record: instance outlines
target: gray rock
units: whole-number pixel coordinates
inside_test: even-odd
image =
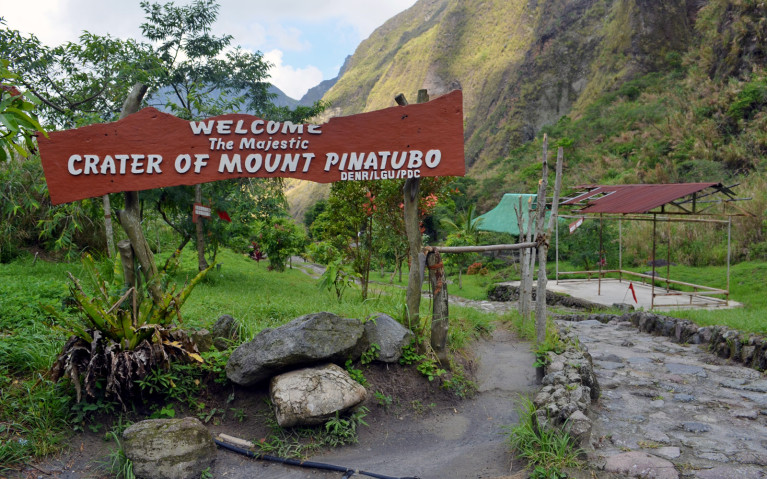
[[[695,479],[701,479],[765,479],[764,471],[760,468],[747,466],[721,466],[710,469],[695,471]]]
[[[226,368],[227,377],[234,383],[245,386],[251,386],[288,370],[321,362],[336,361],[341,362],[346,360],[348,356],[358,348],[358,343],[363,336],[364,326],[359,320],[342,318],[332,313],[322,312],[300,317],[278,328],[265,330],[260,333],[250,342],[244,343],[234,350],[228,361]]]
[[[703,368],[699,366],[690,365],[674,363],[666,363],[666,367],[671,374],[690,375],[694,375],[705,378],[707,375]]]
[[[190,333],[190,337],[194,342],[200,352],[205,352],[209,351],[213,345],[213,339],[211,334],[209,330],[202,328],[204,329],[195,330]]]
[[[731,411],[731,416],[739,418],[742,418],[754,420],[758,418],[758,411],[754,410],[744,409],[737,410]]]
[[[756,381],[743,385],[743,389],[750,391],[762,393],[767,393],[767,380],[760,380]]]
[[[592,427],[592,422],[582,411],[574,411],[567,419],[564,430],[573,437],[578,444],[587,444],[590,438]]]
[[[330,364],[322,366],[298,370],[283,374],[273,378],[270,385],[270,396],[275,409],[278,424],[282,427],[323,424],[337,413],[346,411],[362,402],[366,396],[366,389],[351,378],[345,370],[334,364]]]
[[[139,477],[155,479],[178,479],[199,478],[204,470],[210,467],[216,455],[216,446],[205,426],[196,418],[187,417],[176,419],[158,419],[142,421],[132,425],[123,432],[123,445],[126,457],[132,461],[134,474]]]
[[[679,402],[693,402],[695,399],[695,397],[691,395],[687,394],[674,394],[673,399],[674,401]]]
[[[669,446],[667,447],[662,447],[655,450],[655,454],[664,458],[671,459],[678,458],[681,454],[680,447],[673,447]]]
[[[626,360],[631,364],[647,364],[652,362],[652,358],[637,356],[639,357],[630,357]]]
[[[232,343],[238,339],[239,335],[239,323],[231,316],[226,314],[221,316],[212,327],[211,334],[213,338],[213,344],[218,350],[222,351],[228,349]]]
[[[379,313],[368,318],[364,325],[365,349],[369,348],[371,344],[375,344],[379,347],[377,360],[388,363],[396,363],[400,358],[404,347],[410,344],[414,337],[413,333],[391,317],[387,315]]]
[[[729,463],[730,459],[724,454],[720,452],[699,452],[697,455],[698,458],[721,463]]]
[[[678,479],[679,475],[671,462],[665,459],[640,451],[632,451],[623,453],[607,458],[605,466],[605,471],[614,473],[623,474],[633,477],[660,479]]]
[[[685,431],[693,433],[703,433],[711,431],[711,426],[703,423],[695,422],[685,422],[681,425]]]

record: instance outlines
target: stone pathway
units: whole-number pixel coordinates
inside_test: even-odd
[[[594,369],[602,389],[600,401],[590,409],[594,424],[591,439],[595,451],[589,453],[595,463],[605,466],[605,470],[634,477],[714,479],[767,479],[767,377],[758,371],[723,360],[707,352],[704,346],[676,344],[668,338],[639,332],[628,322],[613,321],[607,324],[594,320],[578,322],[557,321],[561,325],[570,327],[594,359]]]

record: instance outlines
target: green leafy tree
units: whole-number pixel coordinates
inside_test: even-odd
[[[360,282],[362,298],[367,298],[370,268],[373,245],[373,215],[378,209],[376,202],[379,184],[373,181],[345,181],[332,184],[327,208],[314,223],[316,233],[321,226],[323,238],[329,240],[337,250],[341,252]]]
[[[0,31],[0,49],[3,57],[8,59],[8,70],[19,76],[16,86],[25,90],[28,95],[36,99],[37,107],[46,126],[53,128],[71,128],[99,122],[113,121],[118,118],[124,102],[134,84],[139,82],[151,85],[153,75],[157,75],[159,63],[150,46],[131,39],[125,40],[83,32],[78,42],[70,42],[54,47],[44,46],[35,35],[24,35],[16,30],[5,28]]]
[[[156,84],[157,88],[148,101],[165,108],[180,118],[194,120],[244,110],[269,119],[301,122],[323,110],[322,103],[293,110],[275,107],[270,100],[275,96],[269,92],[268,69],[271,65],[264,60],[260,52],[248,52],[237,46],[232,48],[232,35],[215,36],[210,31],[218,16],[219,5],[213,0],[197,0],[188,5],[178,6],[171,2],[162,4],[144,1],[140,4],[146,14],[146,22],[140,26],[144,37],[156,44],[156,52],[160,62]],[[245,243],[249,232],[246,223],[256,216],[280,211],[285,200],[281,192],[282,181],[268,186],[268,181],[233,180],[202,185],[167,188],[151,197],[164,220],[182,236],[182,243],[194,237],[198,248],[199,269],[203,270],[208,265],[203,251],[213,252],[213,259],[218,245],[234,242]],[[241,213],[236,223],[230,224],[212,221],[193,223],[191,212],[195,198],[201,198],[215,209],[225,211],[237,210]],[[262,208],[252,216],[243,210],[256,210],[258,206]],[[257,206],[254,201],[254,194],[264,200]],[[274,199],[273,209],[265,200]],[[280,194],[268,196],[278,190]],[[256,193],[258,185],[264,186]]]
[[[443,261],[448,268],[458,273],[458,287],[462,290],[462,277],[463,273],[469,266],[480,258],[480,255],[476,253],[452,253],[443,255]],[[445,246],[471,246],[476,245],[476,241],[472,238],[459,231],[459,232],[449,234],[445,242]]]
[[[298,226],[289,219],[283,217],[281,218],[273,218],[262,223],[256,236],[258,243],[262,250],[266,253],[270,269],[276,271],[284,271],[290,257],[303,251],[306,245],[306,235],[302,227]]]
[[[312,237],[318,237],[331,242],[336,249],[341,252],[360,281],[363,300],[367,298],[370,269],[376,254],[391,254],[401,270],[401,264],[407,256],[407,244],[402,206],[404,180],[384,180],[380,181],[356,181],[338,182],[333,184],[325,211],[319,215],[312,225]],[[423,178],[421,185],[421,195],[419,199],[419,212],[422,219],[428,215],[446,192],[447,178]]]
[[[45,133],[34,114],[36,108],[35,99],[27,93],[23,94],[13,85],[20,80],[19,76],[8,69],[9,61],[4,59],[0,63],[0,162],[8,162],[15,154],[26,158],[29,152],[35,149],[33,138],[37,133]]]
[[[458,215],[457,219],[454,221],[448,218],[442,218],[441,223],[450,232],[446,239],[445,246],[474,246],[479,244],[481,231],[478,229],[482,221],[476,218],[475,211],[475,205],[470,204],[464,213]],[[459,289],[462,289],[462,279],[463,271],[470,265],[479,259],[480,255],[476,253],[457,253],[455,254],[446,254],[444,262],[447,266],[457,271]]]
[[[4,79],[10,78],[9,84],[24,91],[23,110],[28,113],[33,106],[45,128],[67,128],[116,119],[134,82],[147,80],[156,66],[149,46],[130,40],[126,41],[84,33],[78,43],[70,42],[54,48],[45,47],[34,35],[23,35],[15,30],[4,28],[0,30],[0,56],[6,59]],[[9,252],[8,244],[41,246],[47,249],[62,250],[70,256],[104,244],[104,225],[100,220],[101,208],[94,200],[87,200],[63,205],[51,206],[38,156],[32,155],[22,162],[16,161],[5,162],[0,169],[2,178],[3,217],[16,227],[14,231],[0,227],[0,243],[5,243],[4,251]],[[15,142],[14,151],[33,151],[30,137],[26,136],[24,142]],[[17,122],[16,126],[21,127],[30,125]]]

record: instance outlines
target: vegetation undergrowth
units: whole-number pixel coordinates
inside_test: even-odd
[[[278,424],[270,403],[270,407],[263,415],[263,419],[270,429],[270,434],[266,437],[254,441],[254,445],[259,452],[284,458],[302,459],[314,452],[325,447],[335,447],[358,443],[359,426],[368,426],[364,419],[369,411],[365,406],[359,407],[344,415],[338,413],[322,425],[311,427],[282,427]]]
[[[55,384],[44,378],[67,338],[59,320],[45,311],[45,306],[55,309],[60,316],[74,315],[66,280],[67,272],[80,277],[84,271],[80,263],[49,263],[26,255],[10,263],[0,264],[0,407],[0,464],[6,467],[57,451],[66,446],[66,438],[70,431],[99,428],[99,415],[117,413],[120,407],[100,397],[92,402],[75,404],[75,390],[68,384]],[[318,289],[316,280],[296,268],[288,268],[283,272],[268,271],[266,265],[227,249],[221,249],[218,255],[219,269],[214,268],[197,285],[195,291],[182,306],[182,328],[209,328],[222,313],[232,314],[240,325],[240,340],[247,341],[264,328],[279,326],[301,315],[324,310],[347,317],[364,318],[377,311],[401,319],[406,292],[398,288],[374,287],[366,301],[353,294],[344,295],[341,301],[331,292]],[[183,409],[205,421],[221,421],[227,418],[242,419],[242,412],[226,404],[210,405],[201,395],[201,389],[216,382],[225,383],[226,352],[202,353],[203,364],[172,364],[169,369],[159,370],[139,382],[140,395],[146,403],[147,414],[157,417],[170,417]],[[471,340],[489,331],[496,316],[469,308],[451,307],[450,346],[455,352],[467,346]],[[197,275],[195,256],[189,248],[181,257],[179,266],[170,279],[182,286]],[[472,383],[455,368],[444,379],[447,387],[460,395],[471,395]],[[422,302],[421,318],[428,322],[430,305],[427,299]],[[434,374],[445,367],[436,365],[425,372]],[[164,261],[170,253],[158,254],[158,262]],[[99,269],[106,266],[97,260]]]
[[[570,467],[578,467],[582,464],[579,458],[581,451],[575,447],[573,440],[567,433],[559,430],[539,427],[535,418],[535,407],[531,399],[522,397],[518,411],[519,423],[509,428],[509,434],[508,443],[518,456],[528,461],[528,466],[531,470],[530,479],[563,479],[568,476],[561,470]]]

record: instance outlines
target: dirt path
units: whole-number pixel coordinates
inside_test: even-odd
[[[512,458],[505,443],[507,437],[504,428],[517,422],[516,405],[520,395],[530,395],[535,387],[535,377],[532,365],[534,358],[527,345],[519,341],[508,331],[498,327],[490,338],[479,342],[475,349],[477,369],[478,392],[474,398],[450,403],[441,400],[428,405],[415,401],[383,414],[373,414],[365,420],[370,425],[360,430],[359,444],[336,449],[313,456],[310,460],[373,472],[379,474],[398,477],[419,477],[423,479],[463,479],[508,477],[512,470],[520,470],[519,465],[512,467]],[[216,477],[239,479],[257,477],[265,479],[336,478],[342,474],[253,461],[231,453],[220,451],[213,472]],[[372,411],[379,406],[367,404]]]

